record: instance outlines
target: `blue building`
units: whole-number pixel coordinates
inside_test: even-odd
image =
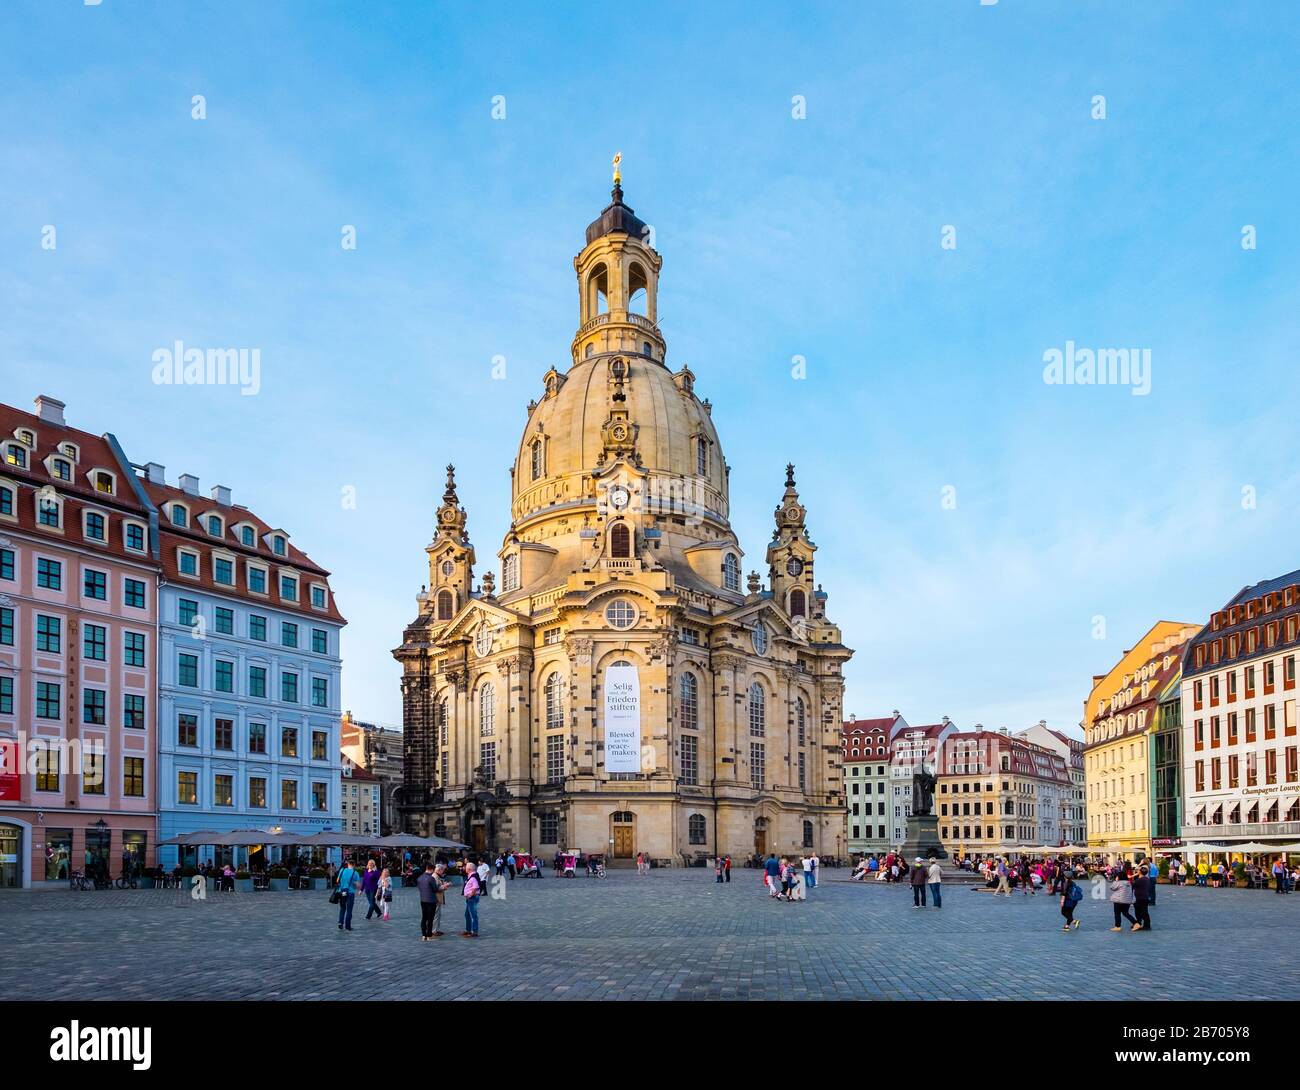
[[[182,474],[178,486],[167,486],[162,465],[146,465],[143,485],[159,512],[162,576],[159,598],[158,729],[158,805],[160,842],[188,832],[251,829],[304,833],[341,830],[340,671],[339,640],[345,620],[337,610],[326,572],[291,542],[288,532],[268,525],[245,507],[233,505],[229,488],[218,486],[202,497],[197,478]],[[290,848],[185,848],[161,846],[158,857],[164,867],[206,860],[239,866],[278,861]],[[338,855],[317,849],[316,858]]]

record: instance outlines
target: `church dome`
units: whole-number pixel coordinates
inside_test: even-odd
[[[633,209],[623,203],[623,193],[621,184],[615,184],[611,194],[612,200],[602,211],[599,217],[586,228],[586,241],[589,245],[604,236],[613,233],[624,233],[637,238],[643,238],[647,225],[635,215]]]
[[[709,407],[693,393],[694,377],[687,367],[675,375],[652,357],[609,353],[578,361],[567,374],[547,373],[545,397],[532,408],[517,454],[514,476],[514,520],[516,524],[546,511],[595,501],[594,479],[609,473],[621,458],[631,473],[645,478],[659,491],[672,490],[688,495],[725,525],[727,514],[726,467]]]

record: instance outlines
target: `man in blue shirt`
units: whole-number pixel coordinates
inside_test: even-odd
[[[769,888],[769,896],[775,897],[779,895],[781,887],[780,878],[780,865],[775,854],[770,854],[765,864],[766,881]]]
[[[344,866],[338,875],[337,890],[340,895],[339,908],[338,929],[351,931],[352,916],[359,876],[349,861]]]

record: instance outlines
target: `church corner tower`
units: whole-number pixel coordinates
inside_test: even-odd
[[[408,830],[455,838],[485,852],[512,848],[549,856],[564,848],[607,855],[614,865],[644,851],[666,866],[724,852],[742,858],[756,851],[845,853],[846,807],[838,766],[843,664],[851,655],[823,614],[825,598],[813,578],[813,553],[791,466],[767,557],[770,591],[755,576],[742,587],[743,552],[729,521],[729,475],[709,403],[699,398],[692,369],[670,370],[657,316],[662,258],[653,247],[653,230],[626,204],[617,168],[610,201],[586,230],[585,244],[573,262],[579,299],[570,366],[546,370],[514,454],[510,526],[500,548],[500,587],[485,576],[483,594],[472,594],[474,557],[451,466],[428,557],[429,587],[395,657],[402,663],[408,778],[402,810]]]

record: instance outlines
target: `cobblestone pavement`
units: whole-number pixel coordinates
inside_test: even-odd
[[[761,889],[759,872],[741,869],[729,885],[715,885],[711,871],[614,871],[608,878],[504,882],[505,898],[480,900],[481,939],[460,939],[459,890],[450,891],[446,937],[427,944],[418,940],[418,900],[414,889],[396,890],[392,922],[365,921],[365,899],[360,900],[352,933],[339,932],[326,892],[213,894],[197,902],[185,891],[7,892],[0,894],[0,997],[7,999],[962,999],[1300,999],[1300,965],[1289,956],[1300,916],[1300,897],[1244,890],[1161,889],[1151,933],[1112,933],[1107,902],[1084,899],[1078,931],[1062,935],[1057,900],[1044,895],[1006,899],[951,884],[941,910],[915,910],[908,888],[847,882],[845,872],[830,872],[802,905],[772,902]]]

